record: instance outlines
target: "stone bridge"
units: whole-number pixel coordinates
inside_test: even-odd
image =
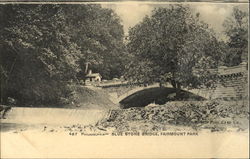
[[[182,89],[185,91],[190,92],[198,96],[205,97],[203,98],[210,99],[216,99],[231,100],[235,100],[248,99],[248,74],[247,63],[243,63],[238,66],[230,67],[228,67],[222,66],[217,69],[212,69],[209,71],[215,72],[217,80],[216,87],[213,89],[202,88],[200,89]],[[97,87],[101,88],[108,92],[111,96],[114,103],[118,103],[128,97],[132,95],[143,90],[159,87],[159,84],[154,84],[147,86],[142,85],[144,84],[140,84],[134,83],[135,84],[130,84],[126,81],[118,81],[116,82],[103,84],[99,84]],[[164,87],[172,88],[171,84]]]
[[[141,84],[123,84],[114,86],[116,85],[102,87],[105,91],[109,92],[109,95],[114,99],[112,99],[114,103],[118,103],[127,97],[137,92],[147,89],[152,88],[159,87],[159,84],[154,84],[146,86]]]

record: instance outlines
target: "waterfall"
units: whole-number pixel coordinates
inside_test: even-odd
[[[107,115],[108,111],[109,110],[102,110],[90,109],[86,110],[80,109],[76,109],[54,108],[37,108],[17,107],[13,107],[7,114],[5,119],[1,121],[2,123],[6,122],[7,123],[15,123],[36,124],[81,124],[85,125],[90,124],[94,124],[105,117]]]

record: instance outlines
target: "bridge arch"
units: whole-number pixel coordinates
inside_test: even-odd
[[[154,84],[152,85],[139,87],[139,86],[132,89],[119,96],[117,99],[118,102],[119,100],[119,102],[130,96],[135,93],[143,90],[151,88],[155,88],[159,87],[159,84]]]
[[[134,89],[121,96],[119,101],[120,105],[122,108],[136,107],[144,107],[151,103],[160,104],[164,104],[169,101],[174,100],[203,100],[207,99],[203,97],[195,94],[191,92],[184,90],[179,90],[175,88],[171,87],[160,87],[153,86],[149,87],[145,87]],[[177,97],[177,90],[180,93]]]

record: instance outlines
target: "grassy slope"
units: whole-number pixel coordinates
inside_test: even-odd
[[[72,96],[70,100],[71,100],[70,104],[68,104],[64,107],[74,108],[87,109],[113,109],[118,107],[108,98],[110,98],[107,92],[104,91],[100,89],[93,89],[85,87],[77,86],[76,88],[75,86],[75,91],[74,91]]]

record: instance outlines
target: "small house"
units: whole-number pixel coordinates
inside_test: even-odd
[[[102,76],[98,73],[92,73],[92,72],[90,69],[89,72],[86,76],[86,78],[85,76],[86,82],[100,82],[102,78]]]

